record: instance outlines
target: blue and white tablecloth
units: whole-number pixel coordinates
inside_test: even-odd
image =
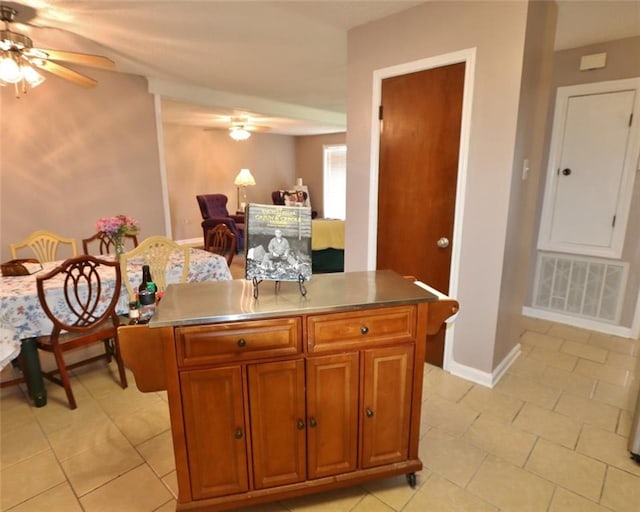
[[[53,325],[42,309],[37,295],[36,276],[49,272],[62,261],[43,263],[43,270],[28,276],[0,277],[0,370],[20,353],[20,339],[49,334]],[[198,249],[190,249],[190,262],[187,282],[197,282],[213,280],[230,280],[232,277],[226,261],[222,256]],[[171,257],[167,269],[166,280],[167,284],[176,283],[180,279],[184,262],[178,250]],[[127,267],[132,286],[136,289],[141,279],[143,261],[141,257],[129,261]],[[123,282],[117,310],[120,315],[128,312],[128,294]],[[63,313],[64,300],[58,302],[59,309],[56,314]],[[111,259],[112,255],[105,255],[100,258]],[[104,281],[104,286],[108,287],[110,282]],[[55,286],[55,280],[50,280],[50,284]]]

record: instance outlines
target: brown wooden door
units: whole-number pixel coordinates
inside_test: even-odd
[[[449,293],[450,264],[453,244],[453,232],[465,65],[460,63],[389,78],[382,80],[382,117],[380,139],[377,248],[377,268],[394,270],[403,275],[411,275],[444,293]],[[444,329],[439,338],[430,339],[427,345],[427,362],[441,366],[444,349]],[[447,239],[448,247],[438,247],[439,239]]]
[[[408,454],[412,394],[414,345],[408,344],[384,348],[363,350],[363,385],[361,419],[361,467],[365,468],[407,460]]]
[[[223,368],[182,372],[181,377],[181,386],[187,447],[189,455],[189,468],[193,499],[207,498],[248,491],[248,486],[246,432],[243,407],[242,373],[240,365]]]
[[[305,409],[304,360],[287,361],[249,365],[248,369],[250,414],[251,418],[251,437],[253,461],[254,488],[259,489],[303,481],[306,477]]]
[[[342,354],[308,358],[307,363],[307,406],[308,474],[309,478],[316,478],[343,473],[355,470],[357,461],[358,391],[358,367],[359,353],[353,352]]]

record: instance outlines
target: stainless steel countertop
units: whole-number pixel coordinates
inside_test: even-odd
[[[150,322],[149,327],[177,326],[315,313],[334,312],[347,308],[354,309],[369,307],[409,304],[436,301],[438,297],[414,284],[409,280],[392,271],[376,271],[318,274],[304,284],[308,294],[302,296],[297,282],[281,282],[278,290],[274,281],[264,281],[259,284],[259,296],[254,300],[254,287],[251,281],[243,280],[201,282],[169,285]]]

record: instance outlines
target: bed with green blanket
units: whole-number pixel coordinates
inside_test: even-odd
[[[317,273],[344,272],[344,220],[334,219],[312,219],[312,272]]]

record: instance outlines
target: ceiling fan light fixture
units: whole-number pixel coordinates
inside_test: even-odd
[[[8,51],[9,52],[2,52],[0,59],[0,80],[1,80],[7,83],[18,83],[22,78],[22,74],[21,69],[12,52]]]
[[[28,65],[21,65],[23,79],[33,88],[36,87],[45,81],[44,76],[36,71],[32,66]]]
[[[252,134],[242,126],[235,126],[230,128],[230,137],[236,141],[240,141],[248,139]]]
[[[97,81],[65,65],[58,62],[59,61],[111,70],[116,68],[114,62],[110,59],[103,56],[69,51],[53,50],[34,48],[32,39],[26,35],[10,30],[10,24],[14,22],[18,11],[9,5],[3,5],[0,0],[0,22],[4,22],[4,28],[0,30],[0,85],[14,84],[16,92],[16,98],[27,92],[27,86],[35,87],[45,81],[46,75],[42,75],[37,69],[45,71],[82,87],[95,87]]]

